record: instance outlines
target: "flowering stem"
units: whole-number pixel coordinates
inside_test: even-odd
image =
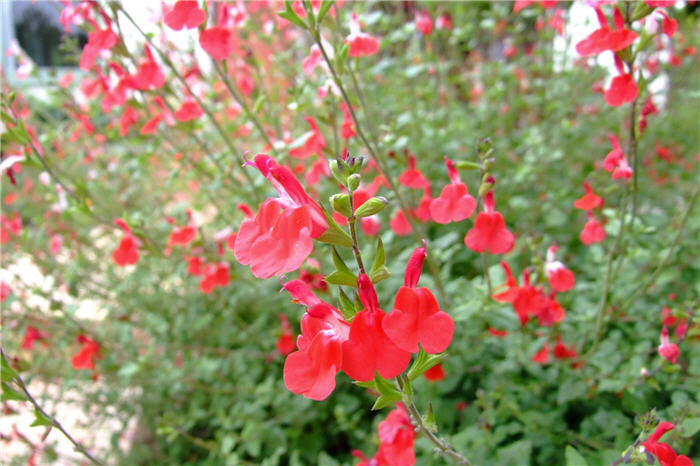
[[[366,274],[359,247],[356,230],[356,226],[355,226],[357,218],[353,215],[347,219],[350,227],[351,236],[353,244],[352,249],[353,249],[353,253],[359,268],[359,270],[362,274]],[[355,209],[353,202],[353,197],[351,192],[350,199],[350,209],[353,213]]]
[[[627,211],[629,190],[626,188],[621,205],[620,216],[620,223],[614,244],[608,255],[606,270],[606,274],[602,296],[596,314],[596,319],[594,333],[594,339],[590,348],[583,357],[584,360],[591,356],[596,349],[601,336],[601,330],[603,318],[613,280],[613,262],[624,232],[625,222],[625,216]]]
[[[690,200],[686,211],[682,219],[675,237],[669,248],[667,253],[647,280],[634,291],[620,308],[623,310],[627,309],[636,298],[650,287],[656,279],[659,274],[667,264],[680,240],[683,231],[697,200],[700,193],[700,188],[696,188],[695,192]]]
[[[482,252],[481,254],[482,258],[482,262],[487,289],[487,296],[490,297],[492,293],[492,287],[488,266],[488,262],[486,252]]]
[[[427,236],[425,231],[419,231],[419,226],[410,213],[409,209],[394,180],[389,174],[383,160],[375,148],[366,137],[349,97],[342,83],[333,63],[328,56],[321,39],[318,25],[316,29],[309,29],[315,43],[317,44],[328,67],[334,82],[338,88],[346,104],[354,122],[356,130],[358,135],[376,163],[379,171],[389,183],[390,188],[396,196],[399,205],[411,227],[414,234],[419,240],[424,240]],[[426,262],[433,278],[439,295],[446,309],[449,309],[449,301],[444,289],[438,268],[429,253],[426,258]]]
[[[449,458],[459,465],[471,466],[471,462],[461,454],[453,449],[449,443],[437,436],[429,429],[424,424],[421,415],[411,397],[409,401],[402,402],[411,420],[412,425],[414,425],[417,433],[421,433],[432,443],[436,446],[436,452],[445,457]],[[402,390],[405,383],[405,375],[400,375],[396,378],[400,388]]]
[[[48,428],[55,427],[72,443],[76,450],[82,454],[94,464],[102,466],[104,463],[92,456],[81,443],[78,442],[67,432],[56,418],[50,415],[43,409],[41,407],[29,392],[23,380],[19,374],[15,374],[13,378],[16,383],[23,392],[27,399],[34,407],[37,412],[52,423]],[[0,354],[5,364],[10,365],[9,360],[4,351],[0,347]]]

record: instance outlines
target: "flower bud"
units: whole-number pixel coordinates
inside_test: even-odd
[[[468,161],[457,161],[455,165],[457,169],[466,170],[477,170],[481,168],[479,164],[474,162]]]
[[[353,192],[358,189],[359,186],[361,181],[361,176],[356,173],[351,175],[347,178],[347,185],[349,192]]]
[[[477,144],[477,150],[480,156],[481,157],[482,157],[490,151],[491,147],[491,139],[488,137],[479,140]]]
[[[344,167],[345,163],[340,160],[328,160],[330,170],[335,179],[342,185],[346,185],[346,177],[343,173],[344,171]]]
[[[376,196],[378,197],[373,197],[368,200],[356,209],[355,216],[359,218],[366,217],[376,214],[382,211],[386,206],[388,202],[384,197]]]
[[[335,194],[329,198],[332,207],[335,211],[347,218],[352,216],[352,210],[351,206],[350,197],[348,194]]]

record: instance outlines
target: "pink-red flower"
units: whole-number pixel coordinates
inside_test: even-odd
[[[666,327],[664,327],[661,332],[660,339],[661,343],[658,347],[658,354],[663,358],[667,360],[673,364],[677,364],[677,359],[680,355],[680,351],[677,345],[670,342],[668,331]]]
[[[100,352],[100,347],[98,343],[84,335],[78,335],[78,342],[82,344],[80,350],[72,357],[71,362],[72,367],[76,370],[95,370],[94,359],[101,359]]]
[[[693,466],[692,460],[684,455],[677,455],[675,451],[667,443],[659,442],[659,439],[669,431],[675,428],[675,425],[666,421],[662,421],[657,427],[647,440],[642,443],[644,450],[654,455],[662,466]]]
[[[624,21],[620,22],[621,18],[621,14],[616,7],[614,15],[616,29],[610,28],[604,15],[600,8],[595,8],[600,27],[576,44],[576,49],[579,54],[583,56],[597,55],[608,50],[615,52],[626,48],[636,40],[637,35],[634,31],[624,28]]]
[[[184,122],[193,120],[197,119],[203,115],[204,113],[199,105],[196,101],[192,100],[188,100],[183,102],[179,108],[174,113],[174,117],[179,121]]]
[[[25,334],[21,346],[22,348],[32,350],[34,345],[34,341],[42,341],[44,345],[48,344],[44,341],[49,337],[49,334],[41,331],[30,325],[28,325],[26,329]]]
[[[411,155],[409,157],[409,168],[407,169],[400,175],[398,180],[401,185],[415,189],[430,189],[430,184],[421,171],[416,168],[415,156]]]
[[[138,250],[139,242],[133,235],[127,224],[122,219],[118,219],[113,222],[118,225],[124,232],[119,244],[113,253],[113,259],[116,264],[123,267],[130,265],[136,264],[139,258]]]
[[[424,10],[415,13],[414,23],[416,30],[420,32],[422,35],[427,36],[431,35],[433,28],[433,21],[428,12]]]
[[[343,343],[343,353],[342,370],[351,378],[358,381],[369,381],[375,378],[375,372],[387,379],[395,377],[404,371],[410,362],[411,353],[396,346],[390,339],[383,329],[383,321],[387,315],[379,307],[376,293],[371,281],[367,275],[360,274],[358,281],[359,294],[364,309],[356,314],[352,322],[348,340]]]
[[[223,60],[229,57],[233,52],[233,48],[231,32],[229,29],[219,26],[215,26],[208,29],[201,30],[199,37],[199,42],[202,48],[215,60]]]
[[[593,190],[588,182],[584,182],[584,187],[586,191],[586,194],[574,202],[574,207],[582,210],[589,211],[594,209],[603,205],[603,199],[595,194]]]
[[[348,56],[354,57],[367,56],[372,55],[377,53],[379,49],[379,43],[378,39],[368,34],[361,31],[359,22],[356,13],[353,13],[350,20],[350,34],[346,37],[345,42],[348,46]]]
[[[575,283],[575,277],[573,273],[563,265],[560,261],[556,261],[554,258],[557,248],[554,244],[548,249],[545,270],[547,274],[551,288],[557,292],[564,292],[573,288]]]
[[[373,458],[367,459],[360,451],[353,451],[352,454],[362,460],[356,466],[413,466],[415,463],[415,455],[413,446],[415,435],[415,431],[405,410],[402,405],[397,404],[395,409],[390,412],[385,420],[378,425],[380,444],[376,454]]]
[[[184,28],[189,29],[195,28],[202,24],[206,18],[206,14],[198,5],[197,1],[191,0],[178,0],[169,12],[165,14],[164,19],[165,24],[170,28],[177,31]]]
[[[250,265],[253,275],[259,278],[265,278],[286,273],[298,269],[310,254],[313,248],[312,239],[317,238],[329,227],[319,206],[308,196],[299,182],[288,168],[278,165],[270,156],[260,154],[255,157],[254,162],[246,161],[248,165],[255,166],[273,185],[279,193],[279,197],[265,201],[254,218],[245,218],[237,234],[234,246],[234,255],[241,264]]]
[[[328,397],[335,387],[335,376],[340,371],[343,361],[343,344],[348,338],[350,328],[338,310],[318,298],[305,282],[295,280],[283,284],[283,288],[290,293],[294,301],[308,308],[301,321],[301,332],[296,341],[298,350],[288,355],[284,367],[284,384],[292,392],[314,400],[322,400]]]
[[[588,211],[588,220],[579,236],[581,242],[588,246],[592,244],[600,242],[604,240],[606,236],[605,230],[603,228],[590,211]]]
[[[473,226],[465,237],[464,241],[466,246],[470,249],[476,252],[482,252],[486,251],[492,254],[504,254],[510,252],[514,246],[514,236],[506,227],[504,219],[500,212],[494,210],[494,198],[493,191],[489,191],[485,196],[483,201],[484,205],[484,211],[478,214]]]
[[[613,148],[606,156],[603,165],[605,170],[612,173],[611,179],[616,179],[623,178],[628,180],[632,177],[633,171],[628,162],[620,146],[618,139],[614,134],[611,133],[607,135],[611,142]]]
[[[444,224],[452,222],[457,222],[468,218],[472,213],[476,205],[474,198],[469,193],[467,187],[461,180],[458,172],[453,162],[445,156],[445,162],[451,183],[445,186],[442,190],[439,197],[432,200],[430,204],[430,213],[433,220],[438,223]]]
[[[424,287],[417,287],[426,253],[425,247],[415,249],[407,265],[404,280],[404,286],[400,287],[395,298],[394,309],[383,318],[382,328],[391,341],[400,349],[414,353],[419,350],[419,343],[428,354],[443,352],[451,342],[454,329],[454,322],[448,314],[440,310],[438,303],[429,289]]]

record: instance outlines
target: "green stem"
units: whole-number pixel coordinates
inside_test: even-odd
[[[14,378],[17,384],[29,401],[42,416],[51,421],[51,427],[55,427],[72,443],[76,450],[85,456],[91,463],[101,466],[105,464],[89,453],[83,445],[77,441],[70,435],[56,418],[48,414],[37,402],[29,392],[23,380],[18,373]],[[0,354],[5,363],[9,365],[9,360],[4,351],[0,347]]]

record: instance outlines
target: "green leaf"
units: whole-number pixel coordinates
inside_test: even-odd
[[[688,418],[681,423],[680,428],[684,437],[688,438],[694,436],[700,429],[700,418]]]
[[[571,445],[567,445],[565,449],[565,454],[566,466],[587,466],[587,463],[583,456],[573,447]]]
[[[321,23],[327,13],[334,3],[333,0],[323,0],[320,7],[319,12],[317,16],[317,23]]]
[[[343,288],[338,288],[339,293],[340,309],[341,313],[346,321],[350,321],[358,311],[358,310],[354,304],[347,296],[342,289]]]
[[[318,239],[320,241],[338,246],[349,247],[353,247],[353,241],[349,234],[342,229],[340,227],[330,215],[322,208],[324,216],[329,227]]]
[[[2,382],[2,390],[1,397],[2,401],[14,400],[21,401],[26,401],[27,399],[26,395],[17,391],[11,387],[6,382]]]
[[[324,277],[324,281],[325,281],[329,284],[345,286],[357,287],[357,277],[351,273],[347,273],[339,271],[336,271]]]
[[[292,8],[290,1],[285,1],[285,11],[276,13],[281,17],[302,28],[307,30],[307,25],[296,13]]]
[[[53,426],[55,425],[52,419],[43,414],[42,412],[35,408],[35,420],[30,425],[31,427],[42,426]]]
[[[401,394],[396,395],[380,395],[372,406],[371,410],[378,410],[390,406],[394,406],[398,402],[402,400]]]
[[[446,357],[446,353],[442,353],[431,355],[427,354],[423,348],[420,348],[418,355],[416,359],[407,374],[408,380],[414,380],[429,369],[442,361]]]
[[[337,74],[342,75],[344,71],[345,64],[347,60],[349,48],[349,44],[344,44],[340,51],[336,54],[336,62]]]
[[[7,360],[3,357],[0,362],[1,371],[0,372],[1,378],[6,381],[9,379],[13,379],[18,377],[18,373],[10,365]]]
[[[258,113],[266,99],[266,95],[265,94],[261,94],[257,99],[252,109],[252,113],[254,114]]]

